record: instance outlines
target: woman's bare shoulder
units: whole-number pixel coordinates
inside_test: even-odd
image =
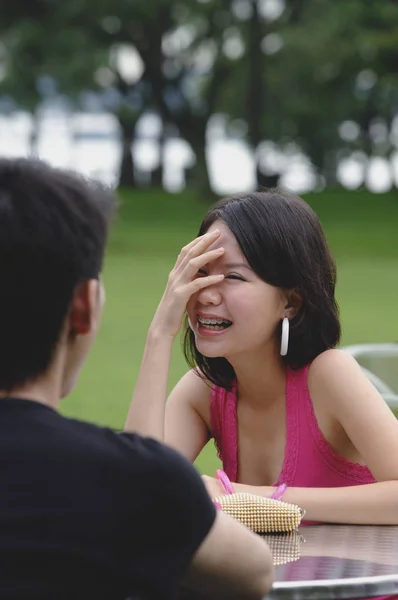
[[[211,393],[214,385],[206,379],[195,369],[192,369],[184,374],[175,386],[169,395],[168,402],[181,405],[181,404],[188,405],[195,409],[207,423],[210,415],[210,407]]]

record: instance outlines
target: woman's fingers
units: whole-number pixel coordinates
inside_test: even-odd
[[[198,279],[197,277],[199,270],[212,261],[213,261],[220,257],[225,251],[223,247],[215,249],[206,252],[190,259],[188,263],[183,263],[178,270],[174,269],[169,275],[169,285],[181,287],[181,285],[186,285],[192,281]],[[199,277],[201,280],[203,277]]]
[[[169,275],[168,283],[154,319],[161,329],[174,336],[178,332],[187,303],[192,294],[208,286],[219,283],[225,276],[221,274],[197,276],[199,270],[207,264],[221,256],[224,252],[224,248],[208,249],[217,239],[221,235],[217,229],[194,240],[182,249],[175,266]]]
[[[186,264],[191,259],[197,256],[202,253],[213,243],[217,240],[220,235],[220,231],[216,229],[203,235],[196,238],[188,244],[182,248],[181,252],[178,256],[174,269],[175,270],[179,267]]]
[[[201,290],[205,288],[220,282],[224,279],[224,274],[217,274],[208,276],[200,277],[194,280],[186,287],[189,292],[189,297]]]
[[[225,250],[221,247],[216,249],[205,252],[195,257],[190,259],[188,263],[185,264],[184,273],[190,279],[195,276],[199,269],[223,255]]]

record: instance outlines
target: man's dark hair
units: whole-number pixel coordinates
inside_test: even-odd
[[[50,365],[76,287],[80,282],[98,277],[101,271],[109,223],[115,209],[115,197],[108,189],[96,182],[88,181],[76,174],[54,168],[41,161],[30,159],[2,159],[0,161],[0,389],[9,391],[43,374]]]
[[[303,367],[324,351],[338,344],[341,332],[337,303],[335,298],[336,270],[334,261],[318,218],[308,204],[293,194],[275,190],[238,195],[221,200],[208,211],[200,226],[199,235],[204,234],[216,220],[220,219],[226,224],[234,235],[247,261],[256,274],[267,283],[286,290],[293,289],[301,294],[303,301],[302,307],[296,316],[290,320],[289,349],[284,363],[295,369]],[[229,389],[235,378],[234,370],[228,360],[222,357],[208,358],[199,353],[196,347],[194,335],[186,319],[183,344],[186,360],[191,367],[198,367],[199,371],[208,381]]]

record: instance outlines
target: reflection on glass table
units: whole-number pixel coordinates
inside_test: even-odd
[[[380,526],[313,525],[300,527],[296,537],[286,537],[271,541],[266,537],[273,552],[276,576],[274,586],[269,598],[288,598],[293,600],[313,598],[321,599],[338,598],[365,598],[390,594],[398,594],[398,527]]]
[[[281,565],[299,560],[301,556],[301,547],[304,541],[304,538],[297,530],[289,533],[275,534],[265,534],[261,536],[268,544],[271,550],[273,559],[273,564],[276,566]]]

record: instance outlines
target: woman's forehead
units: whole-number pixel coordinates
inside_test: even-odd
[[[221,220],[217,220],[209,227],[208,232],[214,231],[215,229],[219,229],[221,234],[219,238],[210,246],[209,250],[216,249],[220,247],[225,247],[225,254],[237,254],[241,259],[243,256],[243,254],[236,239],[234,235],[225,223]]]

